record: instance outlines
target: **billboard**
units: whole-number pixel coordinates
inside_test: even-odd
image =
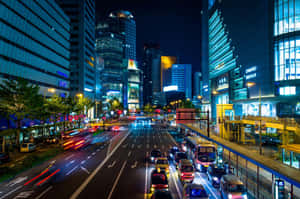
[[[132,83],[128,83],[128,103],[139,103],[139,84]]]

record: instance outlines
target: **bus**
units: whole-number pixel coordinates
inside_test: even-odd
[[[216,148],[214,144],[203,139],[199,137],[193,136],[189,136],[185,138],[185,144],[184,148],[187,153],[188,157],[193,160],[195,167],[197,170],[205,172],[206,171],[208,166],[215,163],[216,161],[216,157],[217,153]]]

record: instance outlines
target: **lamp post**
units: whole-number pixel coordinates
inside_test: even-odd
[[[262,126],[262,121],[261,106],[261,88],[259,85],[259,154],[262,155],[262,137],[261,133],[262,134],[261,130]],[[249,89],[250,88],[256,85],[256,83],[252,82],[247,82],[246,85]]]

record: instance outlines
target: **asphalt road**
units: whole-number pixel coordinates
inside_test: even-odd
[[[84,150],[67,152],[53,159],[26,172],[9,182],[0,185],[0,199],[7,198],[15,198],[58,199],[71,198],[69,199],[82,198],[120,199],[124,198],[137,199],[145,199],[150,198],[150,194],[147,194],[150,186],[150,175],[153,165],[147,162],[146,158],[152,149],[156,148],[161,150],[163,154],[167,155],[169,148],[177,144],[176,142],[164,127],[159,125],[147,126],[140,125],[131,128],[128,132],[122,132],[123,136],[117,138],[115,144],[112,146],[109,141],[113,136],[109,133],[97,137],[100,141]],[[169,181],[169,187],[174,199],[182,198],[182,183],[178,180],[176,168],[172,164],[171,167]],[[207,180],[206,174],[201,173],[197,173],[194,182],[203,184],[211,198],[220,198],[218,190],[213,188]],[[47,171],[47,167],[52,163],[56,165]]]

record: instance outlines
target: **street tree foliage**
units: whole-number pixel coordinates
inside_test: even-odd
[[[149,103],[148,103],[143,107],[143,111],[146,113],[152,113],[154,109],[153,108],[151,104]]]
[[[116,98],[112,99],[109,101],[109,109],[112,111],[123,110],[124,108],[122,103]]]
[[[17,79],[4,80],[0,86],[0,117],[7,119],[8,123],[8,130],[0,131],[0,136],[8,136],[14,133],[16,134],[16,143],[19,147],[20,134],[22,127],[22,120],[27,119],[37,119],[41,121],[45,124],[47,120],[53,121],[56,130],[56,125],[60,117],[66,118],[70,113],[74,112],[78,114],[83,114],[93,107],[94,103],[90,99],[83,97],[78,98],[74,98],[70,97],[62,98],[56,95],[49,98],[47,98],[40,94],[40,90],[39,86],[31,83],[24,79],[21,78]],[[15,129],[12,128],[9,121],[13,121],[16,125]],[[66,122],[64,119],[64,128]]]
[[[184,100],[179,104],[179,108],[195,108],[195,106],[193,105],[191,100]]]

